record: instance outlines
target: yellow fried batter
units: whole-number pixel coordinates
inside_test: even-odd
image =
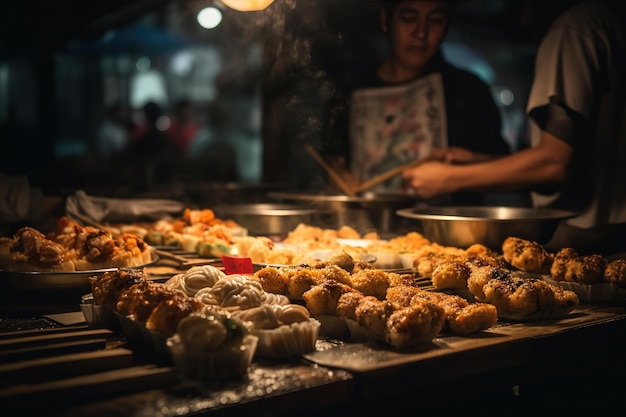
[[[333,280],[326,280],[319,284],[311,287],[301,295],[312,316],[321,315],[337,315],[337,307],[339,298],[345,293],[355,291],[354,289],[349,286]]]
[[[277,294],[287,295],[287,289],[288,279],[286,275],[280,272],[278,268],[269,266],[262,268],[254,273],[254,277],[261,285],[264,291]]]
[[[447,318],[447,324],[454,333],[463,335],[475,333],[482,330],[487,329],[495,325],[498,319],[496,306],[486,303],[472,303],[460,309],[452,316]]]
[[[370,332],[377,340],[384,341],[385,339],[386,326],[387,320],[393,311],[393,308],[389,302],[379,300],[373,296],[364,296],[359,302],[355,310],[356,321]]]
[[[350,276],[350,285],[364,294],[373,296],[384,299],[387,290],[390,284],[388,275],[385,271],[378,269],[367,269],[365,270],[361,270],[354,273]]]
[[[387,319],[386,328],[384,339],[388,344],[398,349],[405,348],[421,344],[430,341],[440,333],[445,321],[443,309],[435,304],[423,299],[415,298],[410,307],[403,308],[392,312]]]
[[[437,266],[432,272],[431,279],[434,287],[441,289],[456,288],[466,288],[470,272],[470,268],[461,261],[448,261],[438,264]]]
[[[542,245],[536,242],[514,237],[507,237],[502,244],[502,250],[504,258],[508,263],[522,271],[540,274],[549,274],[553,259],[553,255],[548,252]]]
[[[617,260],[610,261],[607,265],[604,274],[604,281],[617,284],[622,287],[626,287],[626,259],[615,259]]]
[[[550,273],[553,279],[557,281],[565,281],[589,284],[604,281],[605,270],[607,266],[607,260],[599,254],[580,256],[574,248],[561,248],[554,257],[554,261],[552,265]]]

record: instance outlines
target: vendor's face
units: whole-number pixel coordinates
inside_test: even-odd
[[[381,24],[383,29],[387,34],[390,44],[390,52],[399,64],[417,71],[421,71],[434,55],[445,38],[448,27],[448,3],[443,0],[408,0],[401,2],[392,9],[391,16],[387,16],[385,9],[381,13]]]

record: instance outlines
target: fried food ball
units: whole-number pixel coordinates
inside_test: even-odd
[[[364,294],[374,296],[380,299],[384,299],[387,291],[390,285],[388,274],[384,271],[379,269],[368,269],[364,270],[361,270],[354,273],[350,276],[350,285]]]
[[[311,287],[301,295],[312,316],[321,315],[337,315],[337,307],[339,298],[346,293],[356,291],[356,290],[349,286],[333,280],[326,280],[321,283]]]
[[[470,268],[461,261],[447,261],[441,263],[433,270],[431,278],[433,286],[440,289],[461,288],[467,288],[467,280],[470,274]]]
[[[514,267],[526,272],[541,274],[549,274],[553,259],[553,255],[548,252],[542,245],[536,242],[516,237],[507,237],[502,244],[502,251],[505,260]]]
[[[475,333],[479,331],[487,329],[495,325],[498,319],[497,310],[494,305],[486,303],[472,303],[455,312],[452,316],[448,317],[446,322],[451,330],[456,334],[465,335]]]
[[[600,282],[604,280],[605,270],[607,266],[607,260],[602,256],[596,254],[581,256],[572,248],[561,248],[554,257],[554,261],[552,265],[550,273],[553,279],[557,281],[562,281],[575,282],[585,284],[590,284]]]
[[[361,300],[365,295],[357,291],[350,291],[342,294],[339,298],[337,302],[336,311],[337,316],[344,317],[356,321],[356,309],[358,305]]]
[[[304,293],[314,286],[324,281],[323,277],[318,270],[307,268],[296,268],[286,271],[287,281],[287,294],[291,299],[298,300],[302,299]]]
[[[604,279],[606,282],[618,284],[621,287],[626,287],[626,259],[616,259],[608,263],[605,269],[604,275]]]
[[[276,294],[287,295],[288,277],[277,268],[272,266],[267,266],[260,269],[254,273],[254,277],[261,285],[264,291]]]
[[[441,332],[445,321],[443,309],[430,301],[415,297],[409,307],[393,311],[389,316],[386,323],[384,337],[385,342],[398,349],[410,347],[429,342]]]
[[[370,332],[376,340],[384,341],[388,317],[390,316],[393,311],[393,307],[386,300],[382,301],[373,296],[364,296],[359,302],[355,310],[356,321]]]

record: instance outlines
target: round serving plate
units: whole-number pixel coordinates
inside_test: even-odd
[[[107,268],[90,270],[65,272],[19,271],[0,270],[0,281],[4,287],[0,297],[3,303],[12,304],[17,302],[24,303],[34,303],[61,304],[69,302],[79,303],[82,295],[91,292],[91,285],[88,279],[93,276],[98,276],[108,272],[117,270],[119,268]],[[140,269],[158,262],[159,258],[152,250],[151,261],[146,264],[130,267],[132,269]]]
[[[318,226],[337,228],[345,225],[350,226],[363,233],[375,230],[379,232],[396,232],[401,220],[395,212],[400,209],[412,207],[420,200],[416,195],[397,193],[369,192],[353,196],[345,194],[309,193],[275,192],[270,192],[268,196],[285,202],[296,203],[306,207],[316,208],[331,214],[325,218],[326,223]]]

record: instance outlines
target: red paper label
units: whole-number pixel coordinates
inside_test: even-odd
[[[230,275],[233,274],[253,274],[253,267],[252,263],[251,258],[238,257],[234,257],[222,255],[221,259],[225,270],[226,274]]]

